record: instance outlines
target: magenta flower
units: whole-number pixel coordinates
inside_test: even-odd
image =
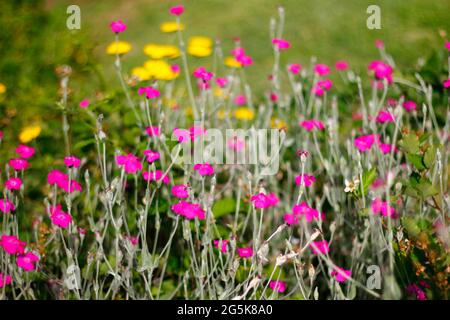
[[[335,66],[336,70],[343,71],[347,70],[348,68],[348,62],[343,60],[339,61],[338,60],[335,64]]]
[[[389,216],[392,218],[396,218],[396,212],[395,208],[391,207],[388,202],[384,202],[380,199],[379,198],[375,198],[372,202],[371,206],[372,212],[376,215],[381,213],[385,217]]]
[[[417,109],[417,105],[414,101],[408,100],[410,101],[405,101],[403,104],[403,108],[408,112],[410,112]]]
[[[58,186],[66,192],[68,193],[72,193],[76,191],[82,192],[82,187],[77,181],[73,180],[72,179],[69,183],[69,180],[64,180],[59,183]]]
[[[0,211],[1,211],[5,214],[10,213],[10,212],[15,210],[15,207],[13,203],[9,200],[5,198],[1,199],[0,200]]]
[[[286,213],[283,217],[284,220],[286,224],[290,225],[294,225],[299,223],[299,217],[298,215]]]
[[[202,176],[206,176],[213,175],[215,171],[213,165],[212,167],[209,163],[205,163],[203,164],[195,164],[193,168],[196,171]]]
[[[163,176],[163,172],[160,170],[154,170],[156,171],[151,171],[147,172],[147,171],[142,172],[142,175],[145,181],[158,181],[163,180],[161,181],[165,184],[168,184],[169,182],[169,177],[166,175]]]
[[[144,152],[143,153],[146,158],[148,162],[148,163],[152,163],[160,158],[160,153],[156,151],[148,150],[144,150]]]
[[[193,73],[193,76],[204,81],[204,82],[208,82],[213,76],[213,73],[207,71],[205,67],[201,66],[197,68],[196,68]]]
[[[290,43],[286,40],[278,38],[274,38],[272,41],[272,43],[278,50],[282,50],[287,49],[290,47]]]
[[[154,99],[159,97],[160,95],[160,91],[156,89],[151,86],[146,86],[148,87],[140,87],[138,90],[138,94],[141,95],[145,94],[148,100],[149,99]]]
[[[5,183],[5,185],[8,190],[19,190],[22,184],[22,182],[20,178],[13,178],[15,177],[8,179]]]
[[[253,62],[251,57],[247,55],[246,54],[244,49],[240,47],[236,47],[232,52],[232,54],[239,63],[244,67],[252,64],[252,62]]]
[[[139,242],[139,237],[137,236],[130,236],[132,235],[124,237],[132,244],[130,245],[137,246]]]
[[[378,114],[376,120],[378,123],[395,122],[395,119],[393,114],[392,114],[388,111],[381,110]]]
[[[49,211],[51,220],[53,224],[60,227],[64,229],[66,229],[72,221],[72,219],[71,215],[67,213],[62,210],[62,207],[59,203],[58,205],[50,207]]]
[[[296,217],[304,217],[308,223],[314,220],[322,220],[326,217],[323,213],[319,213],[319,211],[308,206],[307,202],[303,202],[298,205],[295,205],[292,210],[293,215]],[[295,223],[299,221],[294,219]]]
[[[199,204],[197,204],[191,203],[183,200],[178,203],[172,206],[171,210],[180,215],[185,217],[190,220],[191,220],[197,217],[200,221],[205,219],[205,213],[204,211]]]
[[[243,95],[237,95],[234,100],[234,103],[239,106],[244,105],[247,103],[246,97]]]
[[[252,201],[254,206],[258,209],[262,209],[271,207],[276,206],[279,202],[279,200],[277,196],[273,193],[271,193],[267,195],[263,193],[258,193],[260,194],[253,195],[250,200]]]
[[[88,99],[84,99],[79,102],[79,107],[82,108],[87,108],[89,106],[90,102]]]
[[[174,185],[171,189],[171,191],[172,195],[178,198],[182,199],[184,198],[188,198],[189,194],[187,185]]]
[[[304,175],[299,175],[295,177],[295,181],[296,185],[301,185],[302,183],[307,187],[311,186],[316,180],[316,179],[313,175],[303,174]]]
[[[234,150],[238,152],[243,150],[245,147],[245,141],[235,136],[236,137],[230,138],[227,142],[227,147],[232,150]]]
[[[444,80],[443,83],[444,88],[450,88],[450,79],[446,79],[448,80]]]
[[[51,185],[58,184],[56,185],[60,185],[64,182],[62,181],[68,180],[68,176],[64,173],[58,170],[53,170],[49,172],[47,178],[47,182]]]
[[[18,158],[17,158],[9,160],[9,164],[10,166],[17,171],[26,169],[28,166],[29,165],[27,160],[22,159]]]
[[[407,293],[410,295],[415,295],[416,299],[419,300],[425,300],[427,299],[425,291],[416,284],[409,284],[406,289]]]
[[[172,66],[171,64],[171,69],[173,73],[178,74],[180,73],[181,69],[181,67],[177,64],[173,64]]]
[[[113,32],[117,34],[122,32],[126,30],[127,26],[121,21],[123,20],[119,20],[111,22],[110,27]]]
[[[224,78],[218,77],[217,76],[216,80],[215,80],[217,85],[221,88],[223,88],[227,86],[228,82],[227,78],[223,77]]]
[[[292,64],[288,65],[288,71],[295,75],[299,74],[302,68],[303,67],[299,64]]]
[[[240,257],[243,258],[251,258],[253,255],[253,249],[251,247],[247,247],[245,248],[237,248],[237,252]]]
[[[40,260],[38,256],[32,252],[28,252],[24,255],[19,255],[16,259],[17,266],[21,268],[26,271],[31,271],[36,269],[35,263],[39,261]]]
[[[381,80],[386,79],[390,85],[392,82],[393,67],[388,64],[383,62],[384,61],[375,60],[370,63],[368,67],[369,71],[373,71],[376,78],[377,79]]]
[[[74,156],[68,156],[64,158],[64,162],[66,166],[70,168],[70,167],[77,168],[80,166],[81,162],[82,161],[78,158]]]
[[[16,254],[21,254],[23,253],[26,246],[26,242],[22,241],[18,238],[15,236],[2,235],[0,238],[0,246],[3,247],[4,251],[11,255]]]
[[[330,69],[327,65],[323,64],[316,64],[314,68],[314,72],[318,75],[321,76],[325,76],[329,74],[330,73]]]
[[[377,135],[373,134],[369,135],[362,136],[355,138],[354,143],[356,147],[357,148],[362,152],[364,152],[371,149],[372,145],[378,140]]]
[[[275,280],[271,280],[269,284],[270,289],[272,289],[274,291],[281,293],[285,292],[286,288],[286,283],[283,281]]]
[[[325,125],[321,121],[312,119],[313,120],[305,120],[301,122],[300,123],[299,125],[306,129],[306,130],[310,132],[311,131],[315,128],[316,128],[319,130],[323,130],[325,129]]]
[[[375,42],[375,47],[379,49],[385,48],[384,47],[384,42],[382,40],[378,39],[376,39]]]
[[[21,158],[26,159],[32,157],[35,153],[35,149],[32,147],[31,147],[24,145],[19,145],[15,150],[15,151]]]
[[[142,170],[142,164],[140,159],[131,153],[127,155],[120,155],[116,156],[116,162],[118,166],[123,167],[126,173],[135,173],[140,170]]]
[[[228,250],[228,240],[214,240],[213,242],[215,247],[219,249],[222,253],[226,253]]]
[[[390,144],[378,143],[378,146],[380,150],[381,150],[383,154],[387,154],[390,153],[393,147],[394,146]]]
[[[177,5],[175,6],[174,6],[169,9],[169,13],[172,15],[179,16],[182,14],[183,14],[184,10],[184,6],[182,5]]]
[[[446,41],[445,44],[445,48],[450,51],[450,41]]]
[[[151,137],[155,136],[159,136],[159,127],[155,126],[148,126],[150,127],[146,127],[146,131],[147,135]]]
[[[346,270],[342,268],[336,267],[331,273],[331,274],[335,279],[336,281],[341,283],[346,281],[347,279],[351,277],[352,271],[350,270]]]
[[[321,241],[313,241],[310,246],[313,253],[314,254],[316,255],[321,254],[327,254],[329,251],[329,245],[327,241],[325,240]]]
[[[7,285],[11,284],[12,279],[10,275],[3,275],[1,272],[0,275],[0,288],[2,288]]]

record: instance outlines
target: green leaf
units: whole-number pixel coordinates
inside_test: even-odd
[[[436,153],[437,151],[435,146],[429,146],[424,155],[423,160],[424,163],[427,168],[431,168],[435,161]]]
[[[425,167],[424,163],[424,160],[422,156],[414,154],[407,153],[406,155],[407,161],[414,165],[415,168],[420,171],[421,171],[427,168]]]
[[[414,133],[410,133],[410,134],[405,135],[402,140],[399,141],[399,144],[403,151],[407,153],[417,154],[420,150],[419,145],[419,138]]]
[[[212,208],[213,213],[215,218],[221,217],[221,216],[235,212],[236,206],[236,202],[234,198],[225,198],[215,202]]]
[[[370,186],[374,181],[376,179],[377,173],[376,169],[375,168],[371,168],[373,169],[364,172],[362,176],[362,182],[363,196],[366,195]],[[358,197],[362,196],[361,195],[361,187],[358,187],[354,194]]]
[[[421,178],[420,182],[416,188],[416,189],[423,200],[427,198],[435,195],[439,192],[437,188],[426,178]]]

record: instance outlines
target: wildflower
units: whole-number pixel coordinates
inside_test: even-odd
[[[271,119],[271,128],[275,128],[278,129],[283,130],[287,129],[287,123],[281,119],[275,117]]]
[[[39,136],[41,132],[41,127],[38,125],[32,125],[34,126],[29,126],[24,128],[21,132],[19,136],[19,138],[20,142],[25,143],[27,143],[33,140]]]
[[[295,75],[299,74],[300,70],[301,72],[302,66],[299,64],[291,64],[289,65],[288,66],[288,71]]]
[[[390,153],[393,147],[394,146],[390,144],[378,143],[378,146],[380,150],[381,150],[383,154],[387,154]]]
[[[278,205],[279,200],[275,194],[271,193],[267,195],[263,193],[259,193],[257,194],[252,196],[250,200],[252,201],[255,208],[262,209],[267,208]]]
[[[238,68],[242,67],[242,64],[236,59],[237,58],[233,56],[232,56],[225,57],[224,62],[224,63],[227,67],[234,68]]]
[[[217,85],[221,88],[223,88],[227,86],[228,82],[227,78],[223,78],[217,77],[215,80]]]
[[[26,169],[28,166],[28,161],[23,159],[17,158],[9,160],[9,164],[10,166],[17,171]]]
[[[370,63],[368,67],[369,70],[374,72],[375,77],[380,80],[387,79],[388,83],[392,83],[392,79],[393,69],[389,64],[382,62],[384,61],[375,60]]]
[[[343,71],[347,70],[348,68],[348,62],[343,60],[339,61],[338,60],[335,64],[335,66],[336,70]]]
[[[149,44],[145,45],[143,50],[145,54],[149,56],[153,59],[157,59],[168,58],[172,59],[180,56],[180,51],[178,47],[171,45],[163,45],[159,44],[149,43]]]
[[[19,255],[16,259],[17,266],[25,270],[26,271],[31,271],[36,269],[36,267],[34,263],[38,262],[40,260],[38,256],[32,252],[28,252],[24,255]]]
[[[334,277],[336,281],[341,283],[346,281],[347,279],[351,277],[352,271],[350,270],[346,270],[342,268],[337,267],[331,272],[331,276],[333,276]]]
[[[292,210],[293,215],[296,217],[304,217],[308,223],[314,220],[323,220],[325,216],[324,215],[323,213],[319,213],[319,211],[308,206],[309,205],[305,202],[301,202],[303,203],[294,206]],[[293,222],[298,222],[298,220],[294,218]]]
[[[197,217],[198,219],[203,220],[205,219],[205,213],[203,209],[201,208],[199,204],[197,204],[191,203],[183,200],[178,203],[172,206],[171,210],[180,215],[185,217],[190,220],[191,220]]]
[[[88,99],[84,99],[80,101],[79,106],[81,108],[86,108],[88,107],[90,103]]]
[[[417,300],[425,300],[427,299],[426,294],[417,284],[409,284],[406,289],[408,294],[413,295],[415,295]]]
[[[200,36],[196,36],[194,37],[189,38],[187,52],[191,55],[197,57],[206,57],[212,54],[212,40],[209,38]]]
[[[446,41],[445,44],[445,48],[450,51],[450,41]]]
[[[183,14],[184,10],[184,6],[182,5],[177,5],[175,6],[174,6],[169,9],[169,13],[172,15],[179,16],[182,14]]]
[[[182,199],[184,198],[188,198],[189,194],[187,185],[174,185],[171,189],[171,191],[172,195],[178,198]]]
[[[126,26],[122,21],[123,20],[116,20],[118,21],[113,21],[110,25],[111,30],[115,33],[117,34],[122,32],[126,30],[127,27]]]
[[[4,94],[6,91],[6,86],[2,83],[0,83],[0,94]]]
[[[67,180],[59,181],[61,182],[57,185],[66,192],[68,193],[72,193],[76,191],[82,192],[82,188],[81,186],[78,182],[74,180],[70,180],[70,183],[68,178]]]
[[[212,175],[214,174],[214,167],[212,167],[209,163],[205,163],[203,164],[195,164],[193,168],[194,170],[198,172],[201,176]]]
[[[61,210],[61,205],[55,205],[57,206],[50,207],[49,214],[50,212],[50,217],[53,224],[60,227],[64,229],[66,229],[72,221],[72,219],[71,215]]]
[[[152,163],[160,158],[160,153],[155,151],[149,150],[144,150],[144,152],[143,153],[146,158],[148,162],[148,163]]]
[[[329,251],[329,245],[327,241],[325,240],[321,241],[313,241],[310,246],[311,246],[312,253],[316,255],[321,254],[327,254]]]
[[[19,178],[13,177],[9,179],[5,182],[5,187],[9,190],[20,190],[21,184],[22,186],[22,180]]]
[[[150,127],[146,127],[146,131],[147,135],[149,135],[151,137],[155,136],[159,136],[159,127],[155,126],[148,126]]]
[[[381,178],[376,178],[372,184],[371,187],[371,189],[375,190],[384,186],[385,183],[383,179]]]
[[[238,62],[243,66],[247,66],[252,64],[252,62],[253,62],[251,57],[247,55],[246,54],[244,49],[240,47],[236,47],[232,52],[233,55]]]
[[[212,73],[207,71],[203,66],[196,68],[193,73],[193,76],[204,81],[205,82],[209,81],[213,76],[213,74]]]
[[[138,90],[138,94],[140,95],[145,94],[148,99],[154,99],[160,96],[160,91],[150,86],[146,86],[148,87],[140,87]]]
[[[276,103],[278,100],[278,96],[277,94],[272,92],[273,93],[270,93],[269,97],[271,102]]]
[[[286,288],[286,283],[283,281],[276,280],[272,280],[271,282],[270,280],[269,286],[272,290],[277,292],[281,293],[285,292]]]
[[[393,114],[392,114],[388,111],[381,110],[378,114],[376,118],[376,120],[378,123],[395,122],[395,119]]]
[[[382,40],[378,39],[376,39],[375,42],[375,47],[379,49],[385,48],[384,47],[384,42]]]
[[[311,186],[316,180],[316,179],[313,175],[303,174],[304,175],[299,175],[295,177],[295,181],[296,185],[301,185],[302,183],[307,187]]]
[[[290,47],[290,43],[286,40],[278,38],[274,38],[272,41],[272,43],[278,50],[282,50],[287,49]]]
[[[324,76],[330,73],[330,69],[327,65],[323,64],[316,64],[314,67],[314,72],[320,76]]]
[[[323,130],[325,129],[325,125],[321,121],[312,119],[313,120],[305,120],[301,122],[300,121],[300,126],[301,126],[310,132],[311,131],[315,128],[316,128],[319,130]]]
[[[247,100],[246,102],[246,97],[243,95],[237,95],[234,100],[234,103],[239,106],[242,105],[246,104]]]
[[[4,251],[11,255],[16,254],[21,254],[23,253],[26,246],[26,242],[22,241],[18,238],[15,236],[2,235],[0,238],[0,246],[3,247]]]
[[[251,258],[253,255],[253,249],[251,247],[247,247],[245,248],[237,248],[237,252],[240,257],[243,258]]]
[[[130,236],[132,235],[124,237],[132,244],[130,245],[137,246],[139,242],[139,237],[137,236]]]
[[[215,247],[219,249],[222,253],[226,253],[228,250],[228,240],[214,240],[213,242]]]
[[[128,53],[131,49],[131,44],[125,41],[116,41],[118,42],[113,42],[108,45],[106,49],[106,53],[110,55],[120,55]]]
[[[450,79],[446,79],[448,80],[443,81],[443,84],[444,88],[450,88]]]
[[[61,184],[62,181],[67,180],[68,180],[68,176],[60,171],[58,170],[53,170],[49,172],[47,176],[47,182],[51,185],[57,184]]]
[[[81,162],[82,161],[78,158],[74,156],[68,156],[64,158],[64,162],[66,166],[70,168],[70,167],[77,168],[80,166]]]
[[[12,280],[11,276],[9,275],[5,275],[1,273],[0,274],[0,288],[4,288],[3,287],[10,284]]]
[[[237,109],[236,109],[234,113],[234,115],[237,119],[242,120],[248,121],[253,119],[254,117],[254,112],[252,109],[245,107],[241,107]]]
[[[163,176],[163,172],[160,170],[153,170],[155,171],[151,171],[147,172],[147,171],[142,172],[142,177],[143,175],[144,180],[149,181],[158,181],[163,180],[161,181],[165,184],[168,184],[169,182],[169,177],[166,175]]]
[[[165,33],[170,33],[178,31],[182,31],[185,28],[183,24],[171,21],[169,22],[163,22],[160,26],[160,30]]]
[[[408,100],[410,101],[405,101],[403,104],[403,108],[408,112],[412,111],[417,109],[417,105],[414,101]]]
[[[357,148],[362,152],[364,152],[371,149],[372,145],[376,142],[377,138],[377,135],[373,134],[369,135],[362,136],[355,138],[354,143],[356,147]]]
[[[349,192],[352,193],[357,190],[360,183],[360,180],[358,179],[354,179],[351,181],[345,179],[344,184],[345,182],[345,187],[344,192],[349,193]]]
[[[141,81],[149,80],[151,77],[151,73],[144,67],[136,67],[131,70],[131,75]]]
[[[244,148],[245,150],[245,141],[235,136],[236,137],[230,138],[227,142],[227,147],[232,150],[234,150],[238,152],[243,150]]]
[[[286,224],[291,225],[297,224],[301,221],[299,221],[299,217],[298,215],[286,213],[283,217],[284,220]]]
[[[31,147],[21,144],[15,150],[16,153],[19,154],[20,157],[26,159],[32,157],[35,153],[35,149],[32,147]]]
[[[372,212],[376,215],[381,213],[385,217],[389,216],[393,218],[397,217],[396,216],[396,210],[392,207],[390,206],[388,202],[384,202],[380,199],[379,198],[375,198],[372,202],[371,206]]]
[[[9,200],[5,198],[1,199],[0,200],[0,211],[1,211],[6,214],[6,213],[10,213],[10,212],[15,210],[15,207],[13,203]]]
[[[139,158],[132,154],[127,154],[129,155],[120,155],[116,156],[116,161],[117,165],[123,167],[126,173],[135,173],[140,170],[142,170],[142,164]]]

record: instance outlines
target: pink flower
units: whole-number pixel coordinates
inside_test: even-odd
[[[317,85],[316,85],[312,88],[312,92],[317,96],[319,96],[319,97],[324,95],[325,91],[323,88]]]
[[[0,211],[1,211],[5,214],[10,213],[10,212],[15,210],[15,207],[13,203],[9,200],[5,198],[1,199],[0,200]]]
[[[17,158],[13,159],[12,158],[9,162],[9,165],[17,171],[26,169],[28,166],[28,161],[23,159]]]
[[[64,229],[66,229],[72,221],[72,219],[71,215],[63,211],[62,210],[61,205],[56,205],[58,206],[50,207],[50,217],[53,224],[60,227]]]
[[[308,206],[307,202],[302,202],[302,203],[293,207],[292,212],[295,217],[304,217],[308,223],[314,220],[322,220],[326,217],[323,213],[319,213],[319,211]],[[298,220],[294,219],[294,222],[298,222]]]
[[[57,184],[60,185],[66,180],[68,180],[68,176],[62,172],[58,170],[53,170],[49,172],[47,178],[47,182],[51,185]]]
[[[140,159],[131,153],[127,155],[120,155],[116,156],[116,161],[117,165],[123,167],[126,173],[135,173],[140,170],[142,170],[142,164]]]
[[[172,15],[179,16],[182,14],[183,14],[184,10],[184,6],[182,5],[177,5],[175,6],[174,6],[169,9],[169,13]]]
[[[182,199],[184,198],[188,198],[189,194],[187,185],[174,185],[171,189],[171,191],[172,195],[178,198]]]
[[[450,41],[446,41],[445,44],[445,48],[450,51]]]
[[[160,96],[160,91],[156,89],[151,86],[146,86],[148,87],[140,87],[138,90],[138,94],[140,95],[145,94],[148,100],[149,99],[154,99]]]
[[[369,135],[362,136],[355,138],[354,143],[356,147],[357,148],[362,152],[364,152],[371,149],[372,145],[376,142],[377,138],[377,135],[373,134]]]
[[[381,213],[385,217],[389,216],[393,218],[396,218],[396,210],[387,203],[389,202],[384,202],[380,199],[379,198],[375,198],[372,202],[371,206],[372,212],[376,215]]]
[[[22,182],[20,178],[13,178],[15,177],[11,178],[5,182],[5,185],[8,190],[19,190],[22,184]]]
[[[24,145],[19,145],[16,149],[15,151],[21,158],[26,159],[32,157],[35,153],[35,149],[32,147],[31,147]]]
[[[58,184],[58,186],[66,192],[68,193],[72,193],[76,191],[82,192],[82,187],[78,182],[74,180],[70,180],[70,184],[68,178],[67,180],[61,181]]]
[[[450,79],[446,79],[448,80],[443,81],[443,85],[445,89],[450,88]]]
[[[313,241],[310,246],[311,246],[312,253],[316,255],[321,254],[327,254],[329,251],[329,245],[327,241],[325,240],[321,241]]]
[[[36,269],[36,267],[34,263],[38,262],[40,260],[38,256],[32,252],[28,252],[24,255],[22,255],[18,256],[16,260],[17,266],[25,270],[26,271],[31,271]]]
[[[352,271],[350,270],[346,270],[342,268],[336,267],[331,273],[331,274],[336,280],[336,281],[341,283],[346,281],[347,279],[351,277]]]
[[[385,183],[383,179],[382,178],[378,178],[372,183],[371,188],[371,189],[375,190],[382,187],[383,185],[384,187],[384,183]]]
[[[244,67],[252,64],[252,62],[253,62],[251,57],[246,55],[244,49],[240,47],[236,47],[232,52],[233,55],[238,62]]]
[[[21,254],[23,253],[26,246],[26,242],[22,241],[18,238],[15,236],[2,235],[0,238],[0,244],[7,253],[12,255],[15,254]]]
[[[143,153],[146,158],[148,162],[148,163],[152,163],[160,158],[160,153],[156,151],[148,150],[144,150],[144,152]]]
[[[378,123],[395,122],[395,119],[393,114],[392,114],[388,111],[381,110],[378,114],[376,120]]]
[[[315,128],[316,128],[319,130],[323,130],[325,129],[325,125],[321,121],[312,119],[313,120],[305,120],[301,122],[300,121],[300,126],[301,126],[310,132],[311,131]]]
[[[427,299],[426,294],[417,284],[409,284],[406,289],[408,294],[413,295],[415,295],[417,300],[425,300]]]
[[[180,73],[181,69],[181,67],[177,64],[173,64],[172,66],[171,64],[171,69],[173,73],[178,74]]]
[[[203,220],[205,219],[205,213],[204,211],[199,204],[197,204],[191,203],[183,200],[178,203],[172,206],[171,210],[180,215],[185,217],[190,220],[191,220],[197,217],[198,219]]]
[[[291,225],[298,224],[299,222],[299,217],[297,215],[293,214],[286,213],[283,217],[284,220],[286,224]]]
[[[269,97],[271,101],[271,102],[276,103],[278,100],[278,96],[277,94],[272,92]]]
[[[327,65],[323,64],[316,64],[314,68],[314,72],[320,76],[324,76],[330,73],[330,69]]]
[[[260,194],[253,195],[250,200],[252,201],[255,208],[262,209],[267,208],[278,205],[279,200],[275,194],[271,193],[267,195],[263,193],[258,193]]]
[[[3,275],[1,272],[0,274],[0,288],[4,288],[3,287],[10,284],[12,280],[11,276],[9,275]]]
[[[84,99],[80,101],[79,106],[81,108],[87,108],[89,106],[90,102],[88,99]]]
[[[161,181],[165,184],[168,184],[169,182],[169,177],[166,175],[163,176],[163,172],[160,170],[156,170],[154,171],[148,171],[150,172],[144,171],[142,174],[145,181],[158,181],[163,180]]]
[[[243,95],[239,95],[235,97],[234,102],[236,105],[240,106],[246,104],[247,100],[246,102],[246,97]]]
[[[417,109],[417,105],[414,101],[408,100],[410,101],[405,101],[403,104],[403,108],[408,112],[413,111],[411,110],[415,110]]]
[[[220,88],[224,88],[228,83],[228,82],[227,78],[221,78],[219,77],[215,79],[216,83]]]
[[[286,283],[284,281],[274,280],[272,281],[270,281],[269,286],[271,290],[281,293],[285,292],[286,288]]]
[[[237,248],[237,252],[240,257],[243,258],[251,258],[253,255],[253,249],[251,247],[247,247],[245,248]]]
[[[317,86],[318,86],[327,91],[330,90],[333,84],[331,80],[329,79],[322,79],[324,80],[320,80],[317,82]]]
[[[70,167],[77,168],[80,166],[81,162],[82,161],[78,158],[74,156],[68,156],[64,158],[64,162],[66,166],[70,168]]]
[[[126,30],[127,27],[126,26],[122,21],[123,20],[116,20],[118,21],[113,21],[110,25],[111,30],[115,33],[117,34],[122,32]]]
[[[226,253],[228,250],[228,240],[214,240],[213,242],[215,247],[219,249],[222,253]]]
[[[378,146],[380,150],[381,150],[383,154],[386,154],[390,153],[393,147],[393,145],[389,144],[379,143]]]
[[[159,136],[159,127],[155,126],[148,126],[150,127],[146,127],[146,131],[147,135],[151,137],[155,136]]]
[[[301,72],[302,66],[299,64],[291,64],[289,65],[288,66],[288,71],[295,75],[299,74],[300,70]]]
[[[374,72],[375,77],[380,80],[387,79],[388,83],[392,83],[392,79],[393,69],[389,64],[382,62],[384,61],[375,60],[370,63],[368,67],[369,70]]]
[[[190,133],[189,131],[185,129],[175,128],[173,131],[173,135],[176,137],[179,142],[186,142],[190,140],[191,138]]]
[[[133,236],[129,235],[131,236],[126,236],[126,238],[133,246],[137,246],[139,242],[139,237],[137,236]]]
[[[375,42],[375,47],[379,49],[385,48],[384,47],[384,42],[382,40],[378,39],[376,39]]]
[[[290,47],[290,43],[286,40],[278,38],[274,38],[272,41],[272,43],[278,50],[282,50],[287,49]]]
[[[214,169],[209,163],[206,163],[202,164],[195,164],[193,168],[196,171],[202,176],[211,175],[213,175],[215,170]]]
[[[209,72],[203,66],[199,66],[201,67],[196,68],[193,73],[193,76],[204,81],[204,82],[208,82],[213,76],[213,73]]]
[[[227,147],[232,150],[234,150],[238,152],[243,150],[245,147],[245,141],[235,136],[236,137],[230,138],[227,142]]]
[[[312,185],[316,180],[316,179],[313,175],[303,174],[304,175],[299,175],[295,177],[295,181],[296,185],[299,185],[303,183],[306,187],[308,187]]]
[[[336,70],[343,71],[347,70],[348,68],[348,62],[343,60],[339,61],[338,60],[335,64],[335,66]]]

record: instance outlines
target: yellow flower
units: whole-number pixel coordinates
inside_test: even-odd
[[[235,57],[233,56],[229,56],[225,58],[224,62],[226,66],[233,68],[239,68],[241,67],[241,63],[237,61]]]
[[[144,67],[149,73],[150,78],[152,78],[158,80],[163,80],[167,81],[175,79],[180,74],[173,72],[171,67],[166,61],[162,60],[148,60],[148,61],[144,63]]]
[[[141,81],[149,80],[151,77],[151,75],[149,71],[144,67],[136,67],[132,69],[131,73],[134,77],[135,76]]]
[[[189,106],[189,107],[186,108],[185,111],[186,116],[192,116],[193,114],[193,108]]]
[[[191,37],[188,42],[188,46],[187,50],[190,55],[197,57],[206,57],[212,54],[212,41],[210,38],[206,37],[198,36],[194,36],[196,37]]]
[[[180,30],[184,30],[184,25],[180,23],[179,25],[177,22],[163,22],[160,26],[160,30],[165,33],[171,33]]]
[[[180,51],[176,46],[170,45],[162,45],[154,44],[150,43],[152,44],[147,44],[144,48],[144,53],[149,56],[153,59],[172,58],[176,58],[180,56]]]
[[[252,120],[254,117],[254,111],[251,109],[247,107],[241,107],[237,109],[236,109],[234,114],[237,119],[242,120]]]
[[[19,136],[19,140],[23,143],[27,143],[31,141],[39,136],[41,132],[41,127],[38,125],[32,125],[34,126],[29,126],[24,128],[21,132]]]
[[[281,129],[286,129],[287,127],[287,123],[280,119],[276,118],[272,118],[271,121],[271,126],[272,128]]]
[[[0,83],[0,94],[2,94],[6,92],[6,86],[2,83]]]
[[[111,45],[110,43],[106,49],[107,54],[112,55],[120,54],[124,54],[128,53],[131,49],[131,44],[127,42],[123,41],[120,41],[116,42],[112,42]]]

